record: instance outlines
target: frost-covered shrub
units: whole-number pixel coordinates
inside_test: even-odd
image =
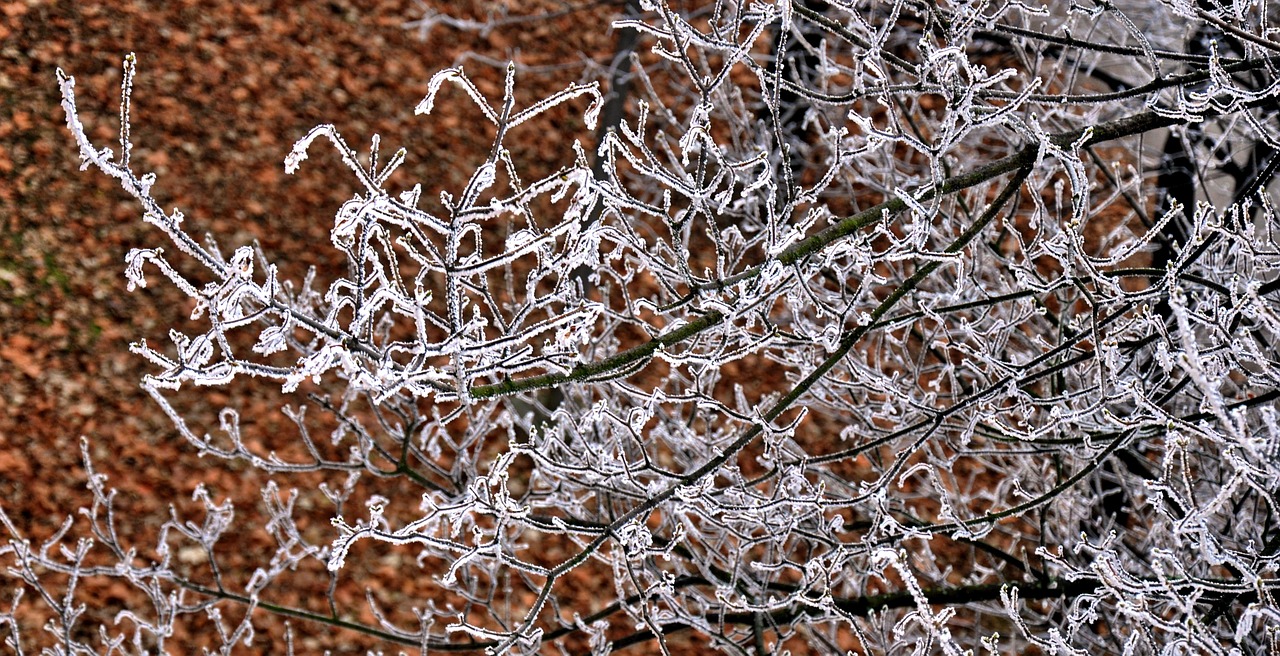
[[[318,560],[339,580],[361,543],[377,540],[418,559],[402,576],[429,580],[439,594],[412,607],[416,621],[348,625],[422,651],[716,650],[726,653],[1261,653],[1278,648],[1277,565],[1280,561],[1280,384],[1280,224],[1268,186],[1277,169],[1279,50],[1266,2],[1070,4],[797,1],[670,3],[644,0],[616,25],[640,46],[616,60],[611,93],[584,82],[526,108],[513,104],[514,67],[502,98],[485,97],[459,68],[436,74],[415,113],[430,114],[436,103],[465,103],[497,132],[488,157],[462,189],[430,189],[391,178],[406,154],[358,153],[331,125],[314,128],[284,160],[292,174],[308,156],[340,157],[364,190],[336,211],[330,244],[346,256],[349,274],[331,282],[282,280],[273,261],[291,255],[195,238],[150,195],[154,178],[130,165],[128,107],[134,60],[126,60],[120,148],[94,146],[78,121],[72,77],[60,76],[64,108],[84,162],[120,180],[167,243],[127,254],[129,287],[165,280],[189,296],[204,332],[171,332],[166,345],[140,340],[134,350],[155,366],[143,383],[194,449],[278,474],[321,473],[335,509],[372,481],[399,479],[413,496],[374,496],[360,517],[335,515],[329,541],[312,541],[294,524],[294,495],[272,485],[263,496],[278,545],[243,590],[178,575],[166,541],[148,563],[114,542],[109,490],[91,474],[96,536],[119,553],[118,564],[87,566],[72,547],[26,545],[8,520],[10,573],[54,609],[63,650],[161,649],[174,621],[248,605],[243,621],[220,623],[228,649],[275,616],[334,623],[340,613],[265,603],[282,572]],[[271,380],[288,399],[305,394],[312,410],[291,405],[298,449],[266,453],[241,439],[239,414],[228,408],[210,430],[191,428],[170,395],[189,386],[228,386],[245,377]],[[545,179],[526,179],[504,145],[543,110],[570,106],[585,124],[575,159]],[[66,577],[121,577],[147,593],[155,606],[111,626],[76,632],[77,610],[47,590]],[[213,550],[233,516],[205,494],[205,523],[171,520],[166,538]],[[307,412],[330,417],[323,437]],[[600,582],[586,595],[567,580]]]

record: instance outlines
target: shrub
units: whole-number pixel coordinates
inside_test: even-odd
[[[199,329],[171,330],[166,346],[139,341],[133,350],[156,367],[142,384],[199,452],[314,485],[336,511],[325,542],[295,521],[298,491],[262,490],[276,548],[239,589],[223,585],[214,548],[233,523],[233,509],[201,491],[202,523],[173,517],[150,559],[116,539],[111,493],[86,456],[94,502],[85,512],[109,564],[62,540],[31,547],[6,517],[11,573],[51,608],[62,651],[164,650],[175,621],[207,614],[228,650],[275,617],[338,625],[426,651],[718,650],[727,653],[1256,653],[1280,649],[1280,609],[1273,598],[1280,545],[1280,472],[1277,217],[1267,187],[1277,170],[1277,51],[1266,3],[1143,2],[1045,7],[921,2],[665,3],[631,3],[617,25],[621,48],[607,85],[577,84],[528,107],[515,105],[513,67],[501,98],[486,97],[460,68],[439,72],[414,112],[429,115],[437,101],[466,103],[497,132],[487,158],[461,189],[439,190],[439,203],[392,177],[406,153],[357,152],[328,124],[302,137],[284,162],[291,174],[325,142],[364,189],[336,211],[330,244],[346,257],[346,276],[285,281],[263,248],[196,238],[150,194],[155,179],[130,164],[129,103],[135,61],[126,58],[118,151],[92,145],[78,118],[72,77],[59,75],[64,109],[84,162],[117,179],[176,253],[138,248],[126,257],[131,289],[157,274],[189,296]],[[271,600],[286,571],[320,562],[336,578],[371,541],[418,558],[399,572],[421,596],[389,611],[370,600],[365,616],[330,591],[310,607],[286,607]],[[215,428],[194,428],[173,397],[181,388],[232,387],[252,377],[277,384],[294,427],[289,445],[269,450],[242,439],[238,412],[222,408]],[[551,108],[571,108],[585,125],[575,159],[547,178],[526,179],[505,145]],[[49,592],[68,578],[117,577],[144,592],[154,608],[129,610],[115,627],[79,627],[81,608]],[[206,569],[181,570],[170,542],[200,546],[210,560]],[[17,645],[15,610],[3,616]]]

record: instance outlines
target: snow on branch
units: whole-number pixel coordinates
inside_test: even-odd
[[[212,563],[205,574],[180,574],[166,540],[149,563],[115,536],[112,492],[91,472],[93,545],[61,533],[36,546],[3,513],[0,552],[18,586],[0,625],[15,633],[17,607],[43,604],[65,652],[162,648],[172,624],[197,611],[212,619],[225,645],[250,644],[270,616],[333,624],[416,649],[530,653],[554,647],[605,653],[633,645],[670,654],[679,631],[722,653],[1059,653],[1262,653],[1280,643],[1275,596],[1280,559],[1280,355],[1280,226],[1270,185],[1280,159],[1274,18],[1265,4],[1109,3],[1058,5],[814,1],[674,3],[642,0],[615,23],[641,45],[625,55],[628,99],[614,125],[596,82],[575,84],[524,107],[516,107],[517,67],[508,66],[501,97],[489,98],[461,67],[436,73],[414,113],[457,102],[494,137],[488,153],[459,189],[438,189],[441,212],[420,204],[426,181],[394,195],[404,148],[379,165],[379,137],[364,154],[326,124],[301,137],[284,161],[292,175],[308,157],[337,156],[361,191],[335,211],[330,241],[348,271],[327,284],[279,279],[284,253],[240,243],[226,251],[190,236],[180,211],[163,212],[130,156],[133,55],[125,60],[119,153],[93,144],[80,121],[73,77],[58,73],[67,124],[84,163],[118,180],[163,242],[126,255],[130,290],[156,272],[193,302],[192,322],[174,321],[166,342],[133,345],[154,368],[142,383],[198,452],[284,476],[316,475],[333,520],[327,541],[300,530],[293,514],[301,491],[263,490],[276,547],[241,590],[222,585],[214,550],[236,514],[202,491],[203,522],[172,517],[165,532]],[[403,575],[430,577],[439,596],[413,604],[417,624],[395,623],[369,598],[375,622],[354,622],[330,592],[328,613],[273,604],[267,594],[287,570],[317,562],[342,581],[366,542],[418,558]],[[208,431],[189,422],[175,395],[185,387],[226,388],[253,377],[279,386],[298,448],[270,452],[242,435],[240,415],[228,407]],[[526,181],[509,144],[531,138],[553,107],[582,121],[575,156],[552,175]],[[118,626],[70,631],[85,621],[70,592],[86,577],[119,577],[143,592],[155,608],[125,611]],[[352,512],[354,489],[383,482],[399,493]],[[481,26],[432,13],[417,26]],[[601,584],[580,595],[570,580]]]

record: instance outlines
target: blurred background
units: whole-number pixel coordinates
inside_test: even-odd
[[[98,170],[83,171],[60,104],[55,70],[74,76],[81,117],[98,146],[118,146],[121,61],[131,51],[138,57],[132,114],[134,170],[157,174],[154,193],[165,209],[180,208],[192,235],[215,234],[224,249],[257,241],[290,278],[345,265],[328,240],[333,213],[357,191],[354,179],[330,148],[317,145],[297,175],[285,175],[283,161],[293,142],[317,124],[334,123],[351,146],[366,154],[371,136],[380,134],[384,154],[405,146],[409,156],[391,182],[405,189],[421,181],[426,200],[446,189],[457,191],[489,150],[491,127],[473,117],[474,106],[455,94],[424,118],[412,115],[433,72],[461,63],[485,93],[499,95],[506,60],[520,64],[517,98],[532,99],[598,74],[615,44],[608,24],[619,3],[508,2],[395,0],[283,2],[21,0],[0,3],[0,505],[12,526],[37,545],[90,500],[80,444],[84,436],[95,467],[119,493],[115,506],[123,541],[137,544],[145,558],[171,508],[201,516],[192,492],[204,485],[215,502],[232,501],[238,527],[217,553],[225,575],[235,583],[252,573],[235,567],[275,548],[256,517],[268,474],[199,457],[137,383],[148,367],[128,346],[141,338],[167,345],[167,328],[189,319],[184,298],[152,272],[153,285],[128,294],[123,273],[125,254],[132,248],[166,246],[160,232],[141,221],[140,206]],[[335,595],[359,610],[368,583],[391,604],[422,570],[389,551],[370,556]],[[280,394],[196,390],[191,406],[237,404],[245,418],[246,441],[293,428],[280,413]],[[573,130],[550,124],[508,139],[514,158],[530,176],[553,171],[572,157]],[[388,646],[357,633],[295,622],[296,646],[305,652],[359,653]],[[106,581],[82,585],[79,597],[107,624],[136,594],[127,585]],[[300,571],[295,587],[275,592],[270,601],[323,611],[327,574]],[[219,644],[197,620],[169,646],[192,652]],[[25,650],[46,646],[42,614],[33,611],[24,618]],[[8,610],[21,582],[0,575],[0,608]],[[179,560],[198,572],[207,557],[197,548],[179,552]],[[332,509],[315,509],[314,529],[324,536]],[[252,649],[281,644],[278,625]],[[79,518],[70,535],[88,534]],[[24,606],[40,607],[30,590]]]

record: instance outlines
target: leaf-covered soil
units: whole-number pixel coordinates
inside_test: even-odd
[[[349,144],[366,153],[371,135],[381,134],[384,153],[404,145],[410,155],[395,179],[406,187],[421,180],[427,196],[460,186],[486,154],[492,135],[458,94],[428,118],[412,115],[434,71],[462,62],[487,93],[499,94],[503,61],[513,57],[533,68],[520,74],[518,97],[528,100],[587,76],[581,53],[607,54],[613,41],[600,19],[607,8],[476,33],[436,25],[425,37],[404,23],[424,16],[425,4],[410,0],[319,0],[312,2],[157,0],[0,1],[0,506],[16,528],[37,545],[90,500],[80,451],[83,437],[95,467],[119,493],[115,506],[123,540],[148,558],[173,505],[181,516],[202,517],[191,494],[203,485],[217,502],[232,500],[238,527],[214,551],[230,589],[242,584],[275,546],[261,527],[261,491],[272,477],[248,467],[231,466],[195,453],[138,383],[148,366],[128,349],[139,338],[166,345],[168,327],[187,323],[190,306],[154,272],[149,288],[126,292],[123,257],[132,248],[163,246],[163,234],[140,220],[140,206],[99,170],[83,171],[60,106],[55,69],[74,75],[82,119],[99,146],[117,144],[122,58],[136,52],[138,71],[133,97],[133,160],[139,173],[156,172],[155,195],[165,208],[181,208],[192,234],[214,233],[225,250],[257,240],[296,279],[314,265],[323,273],[340,265],[328,239],[333,213],[356,192],[355,180],[328,148],[316,146],[297,175],[285,175],[282,161],[294,141],[315,125],[334,122]],[[405,590],[430,593],[422,571],[403,551],[366,549],[335,595],[359,620],[370,621],[365,588],[401,622],[412,616],[396,602]],[[230,403],[246,418],[246,438],[267,446],[293,428],[280,414],[280,395],[203,389],[187,398],[195,416]],[[551,170],[571,155],[572,127],[551,124],[515,137],[513,155],[530,176]],[[293,620],[295,644],[303,653],[357,653],[389,646],[356,633]],[[81,585],[79,600],[90,605],[90,620],[111,620],[139,597],[123,583],[88,582]],[[293,586],[271,591],[270,602],[325,612],[325,574],[299,572]],[[168,645],[174,654],[218,646],[211,624],[185,620]],[[41,601],[27,589],[24,650],[51,645]],[[323,544],[333,512],[303,499],[299,525]],[[208,578],[207,559],[199,548],[172,538],[181,564],[197,578]],[[258,624],[273,627],[247,650],[282,652],[283,623],[264,617]],[[455,15],[479,19],[497,3],[434,1]],[[0,610],[8,608],[21,582],[0,573]],[[609,582],[585,576],[575,584],[584,595]],[[71,536],[87,535],[87,523],[77,516]],[[282,488],[315,483],[303,478],[279,481]]]

